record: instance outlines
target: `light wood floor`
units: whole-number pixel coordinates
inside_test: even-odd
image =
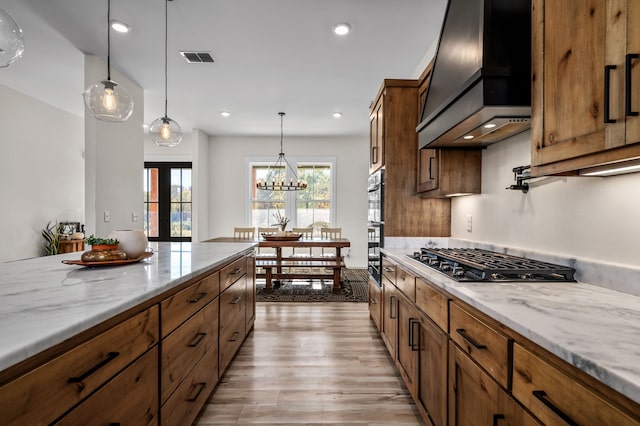
[[[197,425],[220,425],[259,424],[298,425],[303,424],[422,425],[416,408],[395,369],[375,328],[370,320],[366,303],[282,303],[258,303],[255,326],[216,389],[198,420]]]

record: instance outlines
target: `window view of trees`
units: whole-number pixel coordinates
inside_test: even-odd
[[[190,241],[192,224],[192,201],[191,197],[192,185],[192,176],[191,163],[145,163],[144,178],[144,230],[150,240],[161,241]]]
[[[314,227],[317,231],[322,226],[329,226],[331,222],[331,190],[332,186],[331,165],[324,163],[298,163],[297,168],[297,179],[307,183],[307,189],[303,191],[272,191],[260,190],[255,187],[257,182],[277,180],[283,180],[284,168],[275,168],[271,166],[254,164],[251,169],[252,173],[251,214],[253,227],[270,227],[276,225],[274,215],[276,211],[291,219],[289,227]],[[284,180],[289,181],[294,176],[286,176]]]

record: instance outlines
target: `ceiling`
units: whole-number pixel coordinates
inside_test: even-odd
[[[186,133],[197,127],[210,135],[273,135],[280,133],[280,110],[286,112],[284,133],[305,136],[364,135],[369,132],[368,109],[384,78],[416,78],[434,51],[447,0],[176,0],[169,3],[168,115],[179,123]],[[83,54],[92,54],[106,59],[107,0],[0,0],[0,6],[9,12],[23,28],[26,46],[25,57],[0,72],[0,83],[24,92],[78,115],[85,113],[81,97],[68,97],[68,90],[83,92]],[[144,88],[144,120],[147,124],[164,114],[164,0],[112,0],[111,17],[125,22],[133,28],[127,35],[111,32],[111,65]],[[215,59],[214,64],[189,64],[178,54],[180,50],[209,51]],[[347,21],[352,27],[351,33],[343,38],[332,33],[332,25]],[[227,119],[220,116],[222,110],[232,113]],[[341,119],[331,117],[337,111],[344,113]]]

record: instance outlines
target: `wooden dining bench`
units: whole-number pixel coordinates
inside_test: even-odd
[[[300,258],[292,257],[283,257],[280,262],[272,258],[260,258],[259,255],[256,259],[256,267],[264,269],[264,274],[257,274],[256,277],[265,277],[265,289],[271,289],[274,280],[287,279],[333,279],[333,289],[340,289],[341,272],[345,265],[343,258],[311,257]],[[300,266],[308,271],[302,272],[291,272],[291,268],[295,268]],[[314,271],[321,268],[330,271],[323,273]]]

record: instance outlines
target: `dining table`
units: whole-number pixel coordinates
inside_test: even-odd
[[[256,267],[262,269],[265,273],[258,273],[256,277],[264,277],[266,282],[265,288],[272,289],[272,282],[277,282],[281,279],[321,279],[325,278],[333,280],[333,289],[340,289],[340,283],[341,271],[344,266],[344,259],[341,249],[351,247],[350,239],[344,238],[298,238],[287,236],[261,236],[253,239],[247,239],[231,237],[219,237],[207,240],[205,242],[243,242],[254,241],[259,248],[275,248],[275,255],[256,255]],[[329,255],[289,256],[283,256],[283,248],[319,248],[334,249],[335,253]],[[300,268],[295,272],[286,272],[285,268],[302,267],[308,268],[308,272],[300,272]],[[330,274],[317,273],[317,268],[325,268],[330,270]]]

